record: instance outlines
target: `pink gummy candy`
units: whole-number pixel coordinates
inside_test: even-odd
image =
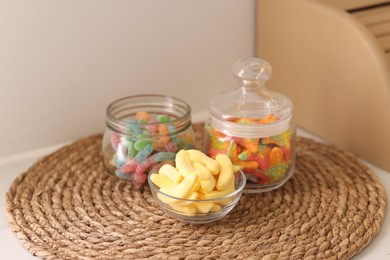
[[[177,144],[173,142],[169,142],[169,143],[165,145],[165,148],[167,152],[176,152],[177,150]]]
[[[149,157],[137,166],[135,172],[137,174],[142,174],[150,167],[157,162],[152,158],[154,157]]]
[[[131,173],[135,171],[137,166],[137,163],[135,159],[133,157],[133,159],[124,164],[120,169],[122,173]]]
[[[141,186],[146,180],[147,176],[144,174],[139,174],[135,173],[130,175],[132,182],[137,186]]]

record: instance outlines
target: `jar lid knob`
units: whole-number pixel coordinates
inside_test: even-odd
[[[247,81],[265,81],[270,79],[272,72],[272,68],[269,62],[265,60],[257,58],[249,58],[243,59],[238,61],[233,64],[232,68],[233,74],[237,79]]]

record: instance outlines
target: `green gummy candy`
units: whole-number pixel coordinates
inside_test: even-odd
[[[248,158],[248,152],[244,151],[245,152],[240,153],[238,156],[239,159],[242,160],[247,160]]]
[[[137,122],[140,124],[144,124],[148,122],[147,121],[143,119],[139,119]]]
[[[135,142],[134,147],[137,151],[139,151],[143,150],[145,146],[149,144],[152,145],[152,141],[150,140],[139,140]]]
[[[278,164],[271,168],[270,168],[264,172],[269,176],[270,176],[274,178],[278,178],[282,176],[286,173],[286,171],[288,168],[288,164],[284,163],[278,163]]]
[[[129,141],[127,146],[128,150],[128,158],[133,158],[137,155],[138,151],[136,150],[134,146],[134,142],[130,141],[130,143]]]
[[[149,132],[145,131],[143,133],[136,135],[136,138],[139,139],[146,139],[151,137],[152,136]]]
[[[173,141],[175,144],[176,142],[177,148],[178,151],[184,148],[185,148],[186,144],[185,140],[182,138],[175,138]]]
[[[170,120],[168,116],[166,115],[158,115],[157,118],[158,123],[168,123]]]

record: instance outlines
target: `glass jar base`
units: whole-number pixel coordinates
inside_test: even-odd
[[[191,224],[196,225],[205,224],[219,220],[225,217],[229,212],[222,212],[209,214],[205,214],[202,216],[196,215],[198,216],[188,216],[181,214],[176,213],[169,210],[164,209],[164,212],[171,216],[172,217],[182,222]]]
[[[244,189],[244,193],[261,193],[271,191],[278,188],[282,186],[292,177],[294,170],[294,165],[292,165],[292,166],[285,177],[286,178],[284,178],[278,182],[266,185],[262,185],[254,183],[247,181],[246,185]]]

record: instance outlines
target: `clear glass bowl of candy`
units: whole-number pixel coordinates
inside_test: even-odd
[[[226,91],[211,99],[209,108],[210,118],[205,125],[205,150],[208,155],[213,158],[219,154],[227,154],[233,163],[240,166],[247,178],[247,184],[244,192],[251,193],[257,193],[269,191],[278,188],[288,181],[293,176],[295,161],[295,146],[296,130],[292,118],[292,103],[288,97],[266,88],[265,83],[271,76],[272,70],[271,66],[267,61],[256,58],[251,58],[237,61],[233,66],[233,73],[239,84],[238,88]]]
[[[106,129],[103,136],[102,147],[103,162],[106,169],[109,173],[113,174],[122,179],[129,180],[135,185],[140,187],[146,183],[147,176],[150,169],[157,164],[163,161],[174,160],[177,152],[182,149],[188,149],[193,148],[194,140],[194,135],[191,123],[191,107],[184,101],[175,97],[153,94],[146,95],[138,95],[126,97],[113,102],[107,107],[106,114]]]
[[[232,211],[239,201],[243,192],[246,182],[246,178],[243,172],[238,167],[233,165],[231,161],[227,156],[222,154],[213,159],[207,156],[199,150],[192,149],[188,150],[183,149],[177,153],[175,161],[171,161],[163,162],[155,166],[150,172],[148,178],[149,187],[154,198],[164,212],[171,217],[183,222],[194,224],[203,224],[219,220]]]

